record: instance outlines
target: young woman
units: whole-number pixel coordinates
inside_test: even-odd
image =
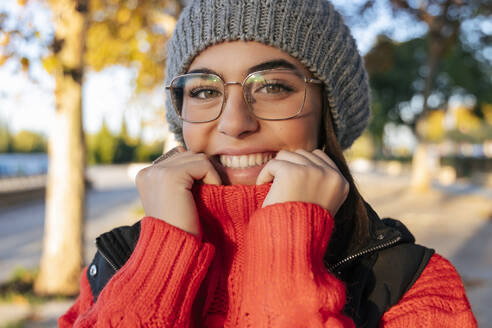
[[[181,145],[138,174],[137,185],[146,216],[132,227],[120,227],[97,238],[98,253],[82,275],[80,296],[59,322],[60,326],[93,327],[387,327],[477,327],[459,275],[449,262],[429,249],[414,244],[414,238],[401,223],[392,219],[381,220],[359,195],[341,152],[363,132],[369,116],[369,91],[366,73],[355,43],[341,17],[327,1],[261,0],[195,0],[183,11],[169,45],[167,72],[168,106],[167,118]]]

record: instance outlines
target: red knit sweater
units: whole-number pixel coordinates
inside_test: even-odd
[[[333,220],[329,212],[317,205],[299,202],[280,203],[260,208],[270,186],[206,186],[195,188],[194,193],[202,225],[203,241],[160,220],[149,217],[143,218],[139,240],[129,260],[110,280],[94,304],[85,269],[82,275],[80,294],[72,307],[59,320],[59,327],[303,327],[354,327],[353,322],[341,313],[345,300],[345,286],[324,268],[323,255],[331,235]],[[419,279],[397,304],[384,314],[380,327],[477,327],[472,313],[459,276],[451,264],[440,256],[434,255]]]

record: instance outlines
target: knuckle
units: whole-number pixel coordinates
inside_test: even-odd
[[[197,153],[199,154],[195,154],[196,158],[202,160],[208,160],[208,158],[206,154],[202,153]]]
[[[330,174],[329,175],[329,180],[334,188],[341,190],[344,190],[346,181],[344,178],[344,177],[337,173],[333,172]]]
[[[289,170],[288,174],[296,177],[304,181],[309,178],[312,173],[310,169],[308,167],[304,166],[292,166]]]
[[[348,182],[347,181],[343,176],[339,175],[338,174],[337,184],[338,188],[344,193],[348,193],[349,187],[350,187]]]
[[[346,196],[349,193],[350,189],[350,184],[344,179],[343,187],[343,191]]]
[[[211,162],[207,160],[205,163],[205,167],[207,171],[215,171],[215,168]]]
[[[276,157],[282,157],[286,156],[289,152],[286,150],[283,149],[278,152]]]
[[[146,176],[148,172],[149,168],[142,168],[137,174],[135,178],[135,180],[137,184],[141,182]]]
[[[315,175],[320,178],[327,175],[325,168],[318,165],[314,165],[313,167],[312,165],[312,170]]]

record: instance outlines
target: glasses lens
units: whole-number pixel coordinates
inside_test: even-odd
[[[257,117],[265,119],[286,119],[295,116],[301,110],[304,103],[305,95],[305,83],[303,77],[294,71],[271,70],[255,73],[249,76],[244,85],[244,89],[245,97],[252,111]]]
[[[204,122],[216,119],[220,113],[224,91],[224,86],[222,81],[218,76],[210,74],[195,74],[194,73],[180,76],[174,79],[171,85],[171,95],[173,103],[182,119],[189,122]]]

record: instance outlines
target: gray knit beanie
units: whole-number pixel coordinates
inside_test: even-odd
[[[195,56],[209,46],[226,41],[245,40],[255,41],[278,48],[296,58],[310,70],[315,77],[323,81],[328,105],[332,115],[335,132],[342,149],[348,148],[363,131],[367,124],[370,114],[370,95],[367,74],[355,42],[341,16],[327,0],[194,0],[183,11],[176,25],[173,35],[168,43],[168,53],[166,69],[166,86],[177,75],[186,73]],[[182,123],[173,108],[169,96],[166,103],[168,123],[177,140],[183,142]]]

